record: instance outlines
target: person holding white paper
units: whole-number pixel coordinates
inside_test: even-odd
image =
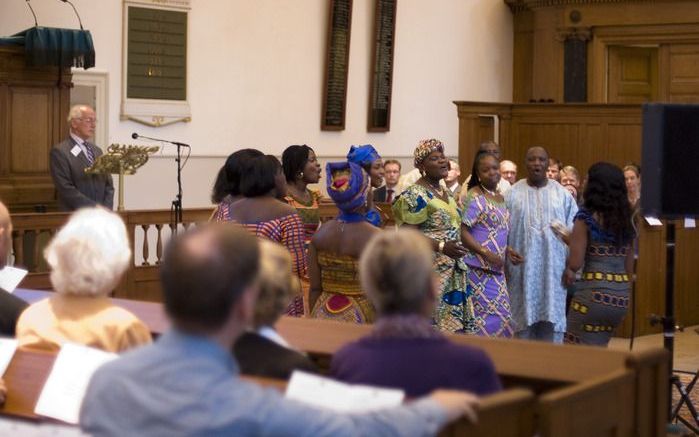
[[[15,334],[15,329],[17,321],[20,315],[29,304],[0,287],[0,335],[13,337]],[[10,251],[11,244],[12,226],[10,215],[8,210],[4,204],[0,201],[0,271],[7,265],[7,256]]]
[[[118,352],[151,342],[151,336],[148,327],[130,312],[113,304],[107,295],[116,287],[129,265],[131,254],[125,225],[118,215],[101,207],[81,209],[73,214],[66,225],[60,230],[46,248],[45,257],[51,269],[50,278],[55,292],[52,297],[34,303],[22,313],[17,323],[17,336],[20,347],[58,351],[63,343],[72,342],[98,348],[110,352]]]
[[[477,398],[472,395],[450,391],[439,391],[403,406],[359,414],[342,414],[309,406],[283,397],[278,392],[241,380],[237,363],[229,349],[252,322],[257,295],[260,250],[258,240],[241,228],[218,224],[198,227],[176,237],[168,244],[160,270],[165,308],[174,326],[152,345],[134,350],[98,369],[89,384],[80,415],[81,429],[93,436],[177,435],[374,436],[415,436],[434,435],[449,421],[465,415],[473,420]]]

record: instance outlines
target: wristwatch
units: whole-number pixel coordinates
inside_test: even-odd
[[[445,241],[440,241],[438,245],[438,251],[441,253],[443,253],[443,250],[445,245]]]

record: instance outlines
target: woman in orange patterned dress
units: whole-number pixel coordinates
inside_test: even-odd
[[[320,225],[319,202],[321,195],[319,191],[307,188],[309,184],[317,184],[320,178],[321,168],[315,153],[312,148],[306,145],[290,145],[282,154],[282,164],[287,184],[287,190],[284,200],[290,205],[296,209],[304,223],[307,245]]]

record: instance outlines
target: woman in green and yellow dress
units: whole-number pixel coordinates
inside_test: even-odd
[[[406,188],[394,202],[392,207],[396,224],[400,226],[411,226],[421,231],[431,242],[434,252],[435,269],[438,275],[440,294],[432,323],[442,331],[461,333],[472,333],[475,329],[472,307],[466,285],[466,271],[459,267],[458,260],[467,253],[460,240],[460,213],[453,195],[439,183],[449,172],[449,162],[444,153],[444,145],[437,139],[428,139],[420,142],[415,150],[414,157],[414,166],[420,170],[422,177],[414,184]]]

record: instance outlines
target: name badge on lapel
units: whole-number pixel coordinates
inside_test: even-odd
[[[76,145],[69,151],[76,157],[78,157],[82,150],[78,145]]]

